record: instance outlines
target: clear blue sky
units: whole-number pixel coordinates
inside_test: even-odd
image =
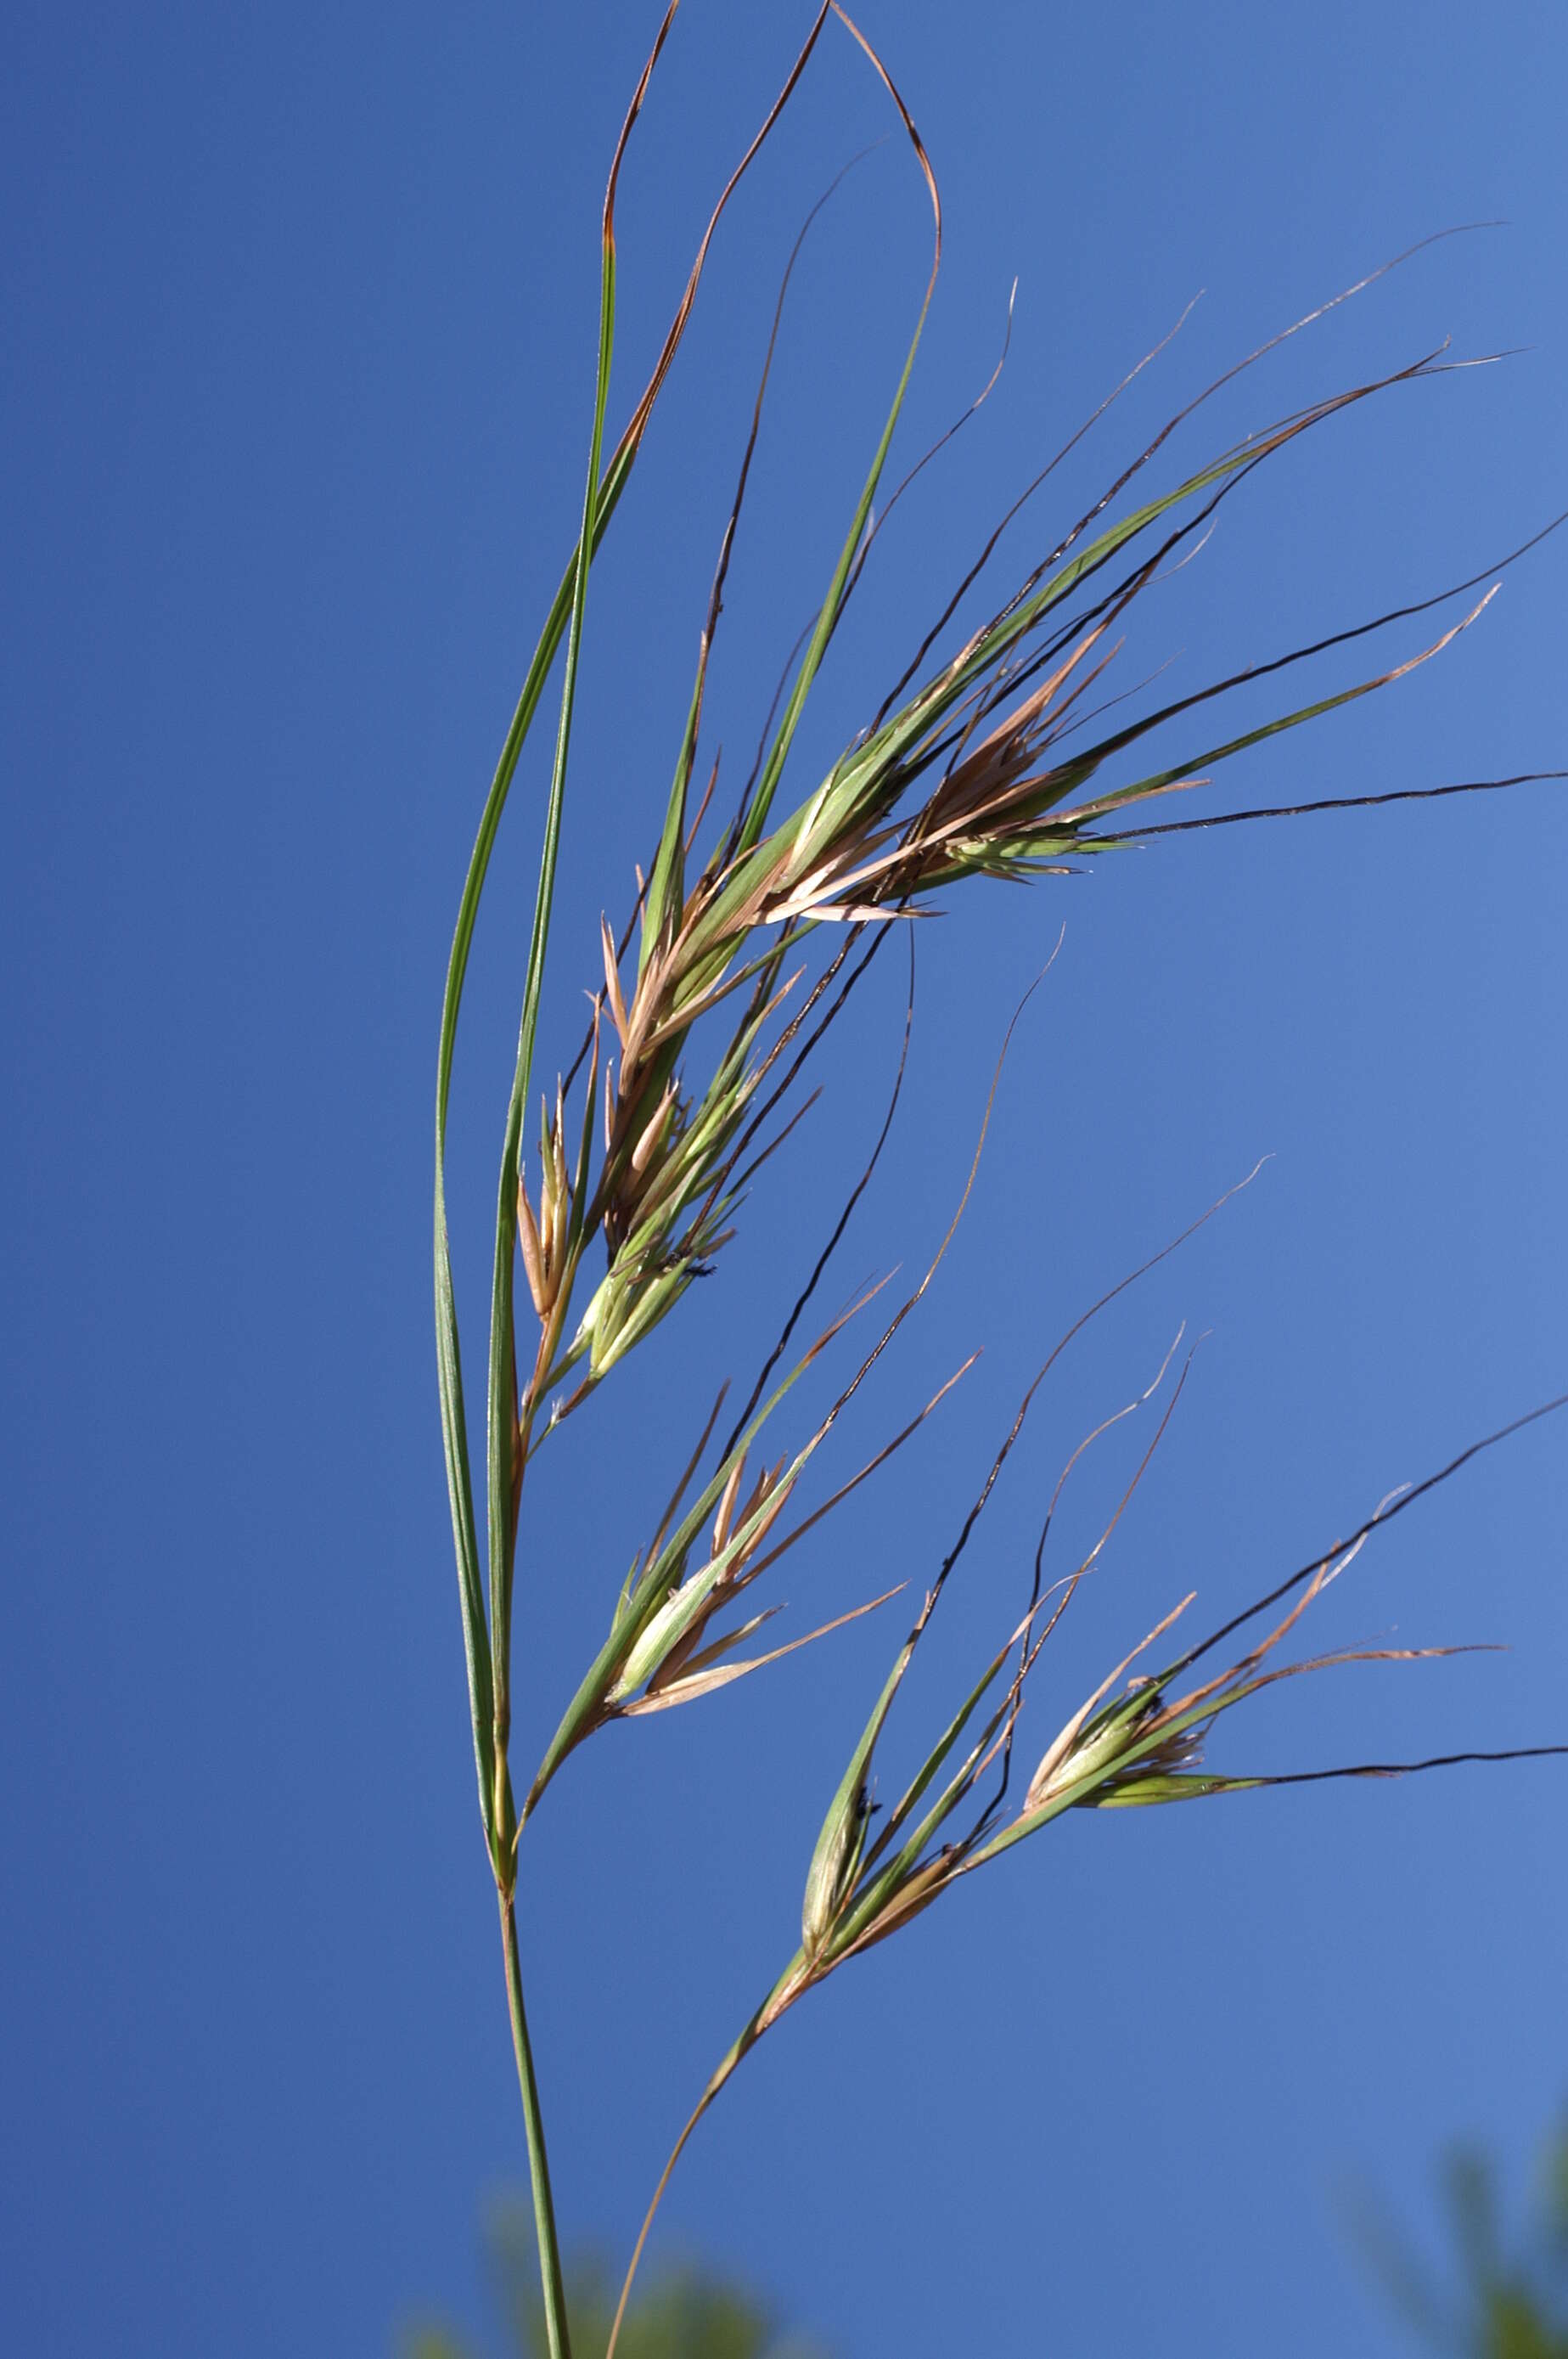
[[[429,1338],[429,1110],[441,974],[469,842],[528,647],[576,527],[598,292],[596,209],[621,112],[656,23],[654,9],[15,5],[1,76],[6,1644],[0,1653],[0,2319],[19,2351],[248,2354],[383,2352],[412,2310],[478,2317],[481,2200],[524,2169],[498,1954],[475,1809]],[[1087,1427],[1148,1380],[1179,1321],[1211,1332],[1160,1459],[1076,1626],[1064,1633],[1040,1739],[1176,1596],[1240,1603],[1386,1492],[1568,1381],[1563,1242],[1568,800],[1553,790],[1178,840],[1069,884],[975,890],[925,933],[908,1096],[878,1189],[844,1251],[845,1284],[930,1252],[958,1191],[1005,1017],[1066,919],[1066,939],[1022,1027],[959,1242],[860,1438],[875,1440],[967,1350],[985,1360],[903,1472],[791,1563],[796,1614],[927,1576],[1043,1348],[1103,1286],[1271,1150],[1260,1183],[1100,1326],[1044,1397],[912,1704],[932,1722],[1025,1584],[1044,1493]],[[706,2126],[665,2215],[666,2248],[685,2246],[752,2277],[844,2358],[1147,2347],[1172,2358],[1397,2348],[1349,2256],[1337,2208],[1357,2182],[1419,2209],[1440,2146],[1456,2131],[1521,2164],[1567,2089],[1568,1764],[1081,1817],[981,1878],[799,2012]],[[1568,27],[1560,9],[1044,8],[912,0],[865,14],[917,115],[944,184],[948,252],[902,449],[913,457],[991,370],[1015,274],[1011,354],[988,410],[912,494],[869,573],[802,751],[801,785],[870,714],[989,519],[1191,299],[1207,291],[1174,346],[1009,545],[1021,573],[1135,440],[1264,336],[1430,230],[1503,216],[1509,225],[1438,246],[1300,340],[1187,431],[1182,457],[1445,336],[1525,355],[1371,408],[1264,473],[1126,650],[1179,679],[1274,651],[1485,566],[1568,503],[1562,145]],[[741,1690],[600,1742],[571,1767],[544,1812],[524,1874],[524,1945],[568,2238],[624,2253],[673,2131],[791,1944],[818,1819],[899,1631],[885,1615]],[[889,110],[841,36],[826,41],[776,149],[733,211],[602,573],[596,573],[543,1054],[552,1064],[579,1025],[599,913],[647,857],[778,272],[801,215],[841,160],[887,128]],[[1568,1431],[1542,1429],[1477,1467],[1368,1555],[1325,1612],[1323,1638],[1504,1639],[1512,1651],[1308,1684],[1227,1734],[1227,1766],[1289,1766],[1568,1736]],[[759,1189],[722,1277],[644,1355],[542,1472],[524,1538],[522,1748],[552,1724],[647,1522],[660,1469],[726,1367],[746,1368],[871,1142],[901,1014],[890,976],[825,1069],[828,1095]],[[778,666],[824,581],[894,375],[925,270],[926,217],[896,139],[852,175],[809,246],[787,326],[709,712],[730,762],[747,756]],[[1511,574],[1484,621],[1440,665],[1236,768],[1216,800],[1292,800],[1568,761],[1562,544]],[[810,17],[687,0],[627,170],[615,427],[642,381],[712,198]],[[526,765],[496,870],[460,1050],[454,1136],[459,1272],[478,1354],[484,1242],[522,968],[540,768]],[[1086,1532],[1119,1462],[1084,1487]]]

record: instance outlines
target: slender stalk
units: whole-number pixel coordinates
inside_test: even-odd
[[[683,2129],[665,2166],[642,2225],[622,2287],[606,2352],[606,2359],[613,2359],[628,2301],[642,2254],[664,2194],[686,2145],[716,2096],[723,2082],[716,2077],[705,2091]]]
[[[570,2359],[569,2331],[541,2110],[524,2011],[514,1897],[504,1894],[500,1904],[512,2032],[523,2104],[550,2359]]]
[[[661,2202],[677,2163],[697,2127],[739,2065],[806,1985],[801,1978],[806,1963],[804,1951],[797,1951],[764,2001],[759,2006],[713,2072],[665,2165],[645,2215],[627,2269],[604,2358],[613,2358],[638,2266]]]

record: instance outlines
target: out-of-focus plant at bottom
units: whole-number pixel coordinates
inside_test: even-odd
[[[1351,2212],[1356,2242],[1395,2307],[1423,2347],[1461,2359],[1568,2359],[1568,2113],[1566,2109],[1541,2158],[1535,2212],[1519,2242],[1508,2248],[1499,2227],[1496,2171],[1485,2154],[1470,2146],[1454,2147],[1445,2158],[1441,2172],[1454,2265],[1435,2277],[1381,2201],[1362,2196]]]
[[[821,2343],[781,2332],[772,2308],[761,2296],[716,2270],[689,2263],[664,2268],[630,2309],[617,2347],[626,2359],[830,2359]],[[501,2349],[509,2359],[545,2359],[550,2346],[538,2277],[532,2208],[525,2198],[507,2198],[492,2207],[486,2223],[485,2249],[496,2309],[505,2323]],[[580,2359],[603,2359],[615,2311],[618,2280],[609,2265],[587,2255],[568,2270],[567,2295],[573,2350]],[[425,2323],[402,2338],[399,2359],[480,2359],[474,2346],[448,2326]]]

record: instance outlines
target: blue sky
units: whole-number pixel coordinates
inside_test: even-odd
[[[384,2351],[416,2310],[478,2319],[477,2219],[524,2169],[486,1865],[477,1834],[429,1341],[429,1109],[440,979],[470,835],[528,649],[576,527],[595,336],[598,203],[614,134],[654,29],[652,10],[14,7],[0,37],[9,1643],[0,1657],[0,2301],[15,2345],[60,2353]],[[1183,1319],[1206,1336],[1182,1409],[1035,1707],[1042,1742],[1112,1662],[1192,1586],[1212,1619],[1355,1524],[1392,1486],[1568,1383],[1568,1284],[1561,1237],[1567,802],[1553,788],[1183,838],[1032,891],[975,887],[922,937],[906,1097],[840,1284],[925,1265],[961,1186],[1008,1015],[1066,922],[1016,1041],[965,1226],[906,1347],[865,1407],[869,1448],[977,1343],[986,1357],[918,1451],[790,1565],[801,1628],[896,1578],[920,1584],[962,1514],[1024,1383],[1076,1311],[1265,1153],[1275,1159],[1218,1221],[1087,1334],[1053,1388],[1000,1490],[898,1740],[912,1746],[1027,1587],[1041,1500],[1087,1429],[1141,1388]],[[661,2232],[757,2282],[844,2359],[973,2348],[1393,2352],[1343,2228],[1370,2185],[1418,2215],[1443,2143],[1478,2136],[1521,2171],[1565,2093],[1568,1764],[1217,1801],[1196,1811],[1075,1815],[803,2007],[746,2067],[676,2180]],[[1374,405],[1264,471],[1119,660],[1189,681],[1426,593],[1488,565],[1568,504],[1560,97],[1568,51],[1560,11],[1509,5],[1069,12],[927,1],[868,12],[943,180],[946,266],[899,448],[914,457],[989,375],[1019,280],[1009,363],[991,402],[909,496],[866,577],[791,771],[802,789],[869,716],[988,527],[1045,457],[1204,289],[1171,349],[1015,531],[1000,561],[1019,575],[1167,414],[1242,353],[1414,240],[1458,222],[1508,223],[1436,245],[1231,387],[1180,444],[1194,460],[1261,421],[1446,337],[1458,355],[1527,349]],[[688,1712],[612,1732],[574,1763],[541,1814],[523,1879],[525,1962],[568,2238],[624,2254],[662,2158],[712,2062],[784,1958],[819,1819],[902,1627],[885,1615]],[[594,592],[541,1054],[574,1046],[601,909],[647,858],[675,753],[707,589],[781,267],[799,220],[846,158],[889,127],[875,80],[841,35],[728,222]],[[750,1368],[869,1147],[891,1081],[903,993],[890,973],[840,1031],[822,1104],[745,1212],[723,1270],[543,1462],[524,1536],[519,1717],[532,1746],[553,1723],[719,1374]],[[1322,1636],[1502,1641],[1509,1652],[1303,1684],[1217,1740],[1224,1766],[1280,1767],[1567,1737],[1564,1428],[1493,1454],[1394,1529],[1336,1591]],[[824,582],[873,442],[924,282],[927,215],[895,138],[852,174],[813,236],[793,293],[708,707],[743,767],[781,662]],[[1509,576],[1483,622],[1412,679],[1233,766],[1214,808],[1486,777],[1568,762],[1562,618],[1568,545],[1550,543]],[[655,352],[708,207],[810,18],[687,0],[623,188],[616,429]],[[546,730],[524,767],[474,961],[454,1110],[453,1215],[473,1357],[530,898]],[[1126,1463],[1113,1451],[1073,1511],[1088,1535]]]

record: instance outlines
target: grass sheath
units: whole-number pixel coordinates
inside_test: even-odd
[[[825,0],[775,101],[717,201],[653,373],[605,461],[617,303],[616,200],[623,158],[676,14],[671,0],[617,140],[603,205],[598,342],[580,526],[507,730],[464,883],[442,1000],[436,1100],[435,1284],[438,1383],[482,1832],[496,1886],[551,2359],[569,2359],[569,2322],[521,1971],[517,1907],[519,1836],[568,1756],[604,1726],[691,1703],[889,1602],[891,1589],[785,1645],[741,1653],[778,1610],[751,1594],[787,1552],[916,1433],[972,1362],[829,1495],[812,1503],[816,1457],[933,1281],[964,1202],[921,1282],[881,1321],[805,1440],[773,1454],[769,1425],[806,1371],[839,1354],[882,1290],[872,1287],[799,1348],[795,1333],[875,1170],[898,1103],[914,1011],[914,924],[973,879],[1031,882],[1176,832],[1562,780],[1561,768],[1166,818],[1227,762],[1397,682],[1448,648],[1496,597],[1499,576],[1557,527],[1439,593],[1369,616],[1160,702],[1106,683],[1148,591],[1195,555],[1218,510],[1279,452],[1365,403],[1390,401],[1460,365],[1441,347],[1276,419],[1151,490],[1170,439],[1247,367],[1384,274],[1379,270],[1276,335],[1180,408],[1022,575],[988,589],[1004,530],[1170,340],[1162,338],[1050,461],[992,530],[870,721],[806,793],[791,783],[790,761],[816,681],[892,506],[986,398],[1000,374],[875,512],[942,259],[942,205],[929,156],[887,68],[836,0]],[[591,573],[686,331],[719,222],[793,96],[832,17],[875,71],[920,172],[932,216],[932,263],[886,417],[819,604],[799,638],[740,794],[713,818],[718,762],[693,812],[707,678],[797,244],[786,269],[700,636],[696,677],[651,864],[619,935],[603,920],[589,1028],[577,1059],[541,1101],[536,1154],[524,1151]],[[910,1666],[1048,1375],[1085,1324],[1220,1209],[1217,1203],[1087,1310],[1041,1365],[913,1620],[831,1799],[805,1879],[800,1946],[712,2075],[665,2169],[632,2258],[634,2271],[668,2178],[697,2125],[748,2051],[805,1994],[1067,1810],[1142,1808],[1280,1785],[1563,1753],[1548,1745],[1263,1776],[1211,1771],[1205,1748],[1221,1716],[1286,1679],[1353,1663],[1412,1661],[1463,1649],[1368,1647],[1277,1660],[1310,1608],[1393,1516],[1560,1399],[1476,1444],[1184,1652],[1158,1651],[1193,1601],[1183,1597],[1083,1701],[1015,1790],[1011,1761],[1029,1676],[1131,1501],[1186,1382],[1174,1343],[1152,1383],[1079,1443],[1044,1516],[1025,1604],[872,1832],[874,1758]],[[801,1075],[894,928],[912,962],[903,1044],[881,1134],[736,1420],[716,1451],[722,1389],[518,1805],[513,1773],[512,1623],[525,1474],[538,1451],[722,1260],[743,1202],[808,1105]],[[460,1012],[489,865],[521,754],[558,656],[560,696],[496,1201],[485,1411],[482,1559],[444,1193],[448,1113]],[[1061,1489],[1091,1446],[1164,1395],[1151,1440],[1095,1547],[1047,1583],[1046,1546]],[[1208,716],[1228,699],[1419,621],[1422,644],[1280,699],[1270,717],[1238,729]],[[1184,1686],[1201,1658],[1276,1607],[1284,1610],[1223,1669]],[[958,632],[959,608],[979,592],[986,618]],[[606,1263],[590,1284],[584,1261],[600,1236]]]

